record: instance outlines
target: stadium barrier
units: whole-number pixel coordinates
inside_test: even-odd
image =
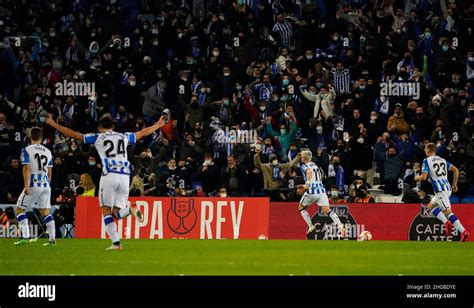
[[[144,220],[141,224],[131,216],[116,222],[120,238],[145,239],[193,238],[198,239],[247,239],[268,238],[269,224],[269,198],[167,198],[135,197],[129,199],[135,202],[144,215]],[[78,197],[76,204],[76,223],[75,238],[105,238],[106,234],[97,197]]]
[[[438,219],[431,216],[425,207],[419,204],[388,203],[368,204],[349,204],[331,205],[332,209],[339,215],[342,222],[348,224],[349,238],[356,239],[358,234],[364,230],[370,231],[374,240],[407,240],[430,241],[459,241],[460,234],[455,230],[452,236],[446,238],[444,225]],[[305,224],[298,210],[298,203],[272,203],[270,208],[269,233],[269,239],[305,239]],[[331,236],[330,227],[332,220],[314,206],[307,209],[312,216],[313,223],[317,224],[316,232],[310,237],[316,239],[337,239]],[[474,232],[474,204],[453,204],[452,208],[467,230]]]
[[[117,222],[119,234],[122,238],[161,238],[239,239],[305,239],[305,224],[300,215],[297,203],[269,203],[268,198],[158,198],[139,197],[130,199],[137,203],[144,215],[144,223],[139,223],[130,216]],[[340,216],[341,221],[347,225],[348,237],[355,240],[362,230],[369,230],[375,240],[458,241],[460,235],[455,230],[452,236],[446,238],[444,226],[440,221],[429,214],[425,207],[419,204],[382,203],[374,204],[359,204],[349,204],[331,205],[332,209]],[[80,197],[77,202],[75,238],[105,238],[106,236],[97,197]],[[314,206],[308,208],[314,222],[318,227],[310,238],[319,239],[337,239],[331,232],[331,219]],[[474,231],[474,204],[454,204],[453,209],[466,228]]]

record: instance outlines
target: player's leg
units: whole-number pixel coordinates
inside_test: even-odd
[[[56,244],[56,229],[55,222],[50,210],[51,208],[50,202],[51,196],[51,190],[48,186],[48,188],[43,188],[41,194],[38,199],[38,207],[41,215],[46,225],[49,236],[48,243],[44,244],[45,246],[54,245]]]
[[[23,190],[17,201],[16,214],[17,219],[19,226],[20,235],[21,239],[13,244],[16,246],[21,246],[29,243],[30,233],[28,219],[25,211],[30,203],[31,195],[25,193],[25,190]]]
[[[462,242],[466,241],[470,234],[469,234],[460,221],[456,215],[452,212],[451,207],[449,196],[448,194],[442,194],[440,203],[441,202],[444,214],[452,224],[452,226],[458,230],[461,234],[460,242],[461,241]]]
[[[122,248],[117,231],[116,224],[112,215],[112,206],[115,202],[115,190],[116,186],[113,179],[114,178],[109,175],[101,177],[99,185],[99,203],[102,210],[102,214],[105,227],[108,235],[112,242],[111,246],[106,249],[108,250],[118,250]]]
[[[105,249],[107,250],[118,250],[122,249],[122,248],[118,234],[116,224],[112,215],[112,207],[106,205],[102,205],[102,212],[103,218],[107,233],[113,244],[109,247]]]
[[[128,206],[129,189],[130,185],[129,181],[129,177],[122,176],[118,179],[119,185],[116,192],[115,202],[113,212],[114,217],[118,219],[122,219],[130,215],[134,216],[137,219],[141,222],[144,220],[142,212],[138,208],[135,202],[130,202],[130,206]]]
[[[442,199],[440,191],[439,193],[436,193],[434,197],[428,205],[427,208],[430,214],[435,217],[439,220],[445,225],[445,229],[446,237],[450,236],[453,227],[452,223],[448,220],[446,216],[443,212],[443,206]]]
[[[345,230],[344,226],[340,220],[339,216],[333,211],[330,208],[328,199],[326,195],[325,194],[319,196],[318,205],[319,206],[321,207],[323,212],[331,218],[333,222],[337,227],[338,233],[340,232],[342,237],[345,237]]]
[[[308,226],[307,234],[308,234],[314,231],[315,227],[312,222],[311,217],[307,210],[306,209],[307,206],[311,205],[311,198],[309,194],[305,193],[304,193],[300,201],[299,206],[299,210],[301,215]]]

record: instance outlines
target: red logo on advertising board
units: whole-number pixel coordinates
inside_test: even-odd
[[[197,218],[196,210],[194,206],[194,199],[182,200],[181,198],[179,201],[174,198],[171,201],[171,206],[168,211],[167,216],[167,222],[170,229],[174,232],[178,234],[185,234],[189,232],[193,229],[196,224]]]

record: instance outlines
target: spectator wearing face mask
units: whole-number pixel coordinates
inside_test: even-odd
[[[219,197],[224,198],[228,197],[228,195],[226,187],[222,186],[217,190],[216,197]]]
[[[289,132],[288,131],[286,126],[284,125],[280,125],[280,130],[279,132],[275,132],[272,127],[271,123],[272,117],[268,117],[267,119],[266,128],[269,135],[269,136],[277,138],[280,144],[281,148],[280,154],[281,154],[283,160],[287,159],[286,158],[286,153],[288,152],[290,145],[293,141],[295,135],[297,131],[297,127],[293,121],[289,121],[290,125],[291,128]]]
[[[341,165],[340,158],[338,155],[333,155],[331,159],[331,162],[328,167],[328,180],[330,184],[337,188],[339,192],[344,192],[345,174],[343,166]]]
[[[385,172],[384,177],[385,193],[396,195],[400,194],[400,189],[398,186],[398,180],[401,174],[403,163],[403,161],[397,153],[396,148],[392,147],[387,150],[387,156],[384,163],[384,170]]]
[[[87,165],[89,165],[85,168],[87,172],[91,177],[96,187],[98,187],[102,170],[102,165],[99,163],[97,163],[97,159],[95,155],[91,153],[93,152],[92,148],[89,153],[87,160]]]
[[[342,198],[339,188],[336,186],[332,186],[330,191],[329,202],[331,204],[335,204],[346,203],[346,199]]]
[[[219,97],[232,97],[232,96],[235,86],[236,81],[234,76],[231,74],[231,70],[229,66],[225,65],[222,70],[222,74],[219,74],[216,81],[215,87],[216,91],[216,95]]]
[[[219,181],[215,180],[220,178],[220,171],[219,167],[214,164],[211,153],[205,153],[204,156],[204,161],[202,165],[198,169],[195,176],[195,179],[201,182],[203,191],[207,196],[217,189],[219,185]]]
[[[299,152],[296,156],[291,162],[285,163],[280,163],[277,155],[273,154],[269,154],[269,163],[262,163],[260,159],[260,151],[256,151],[256,153],[254,156],[254,161],[255,167],[261,171],[263,175],[264,189],[265,193],[270,195],[273,200],[279,192],[282,187],[285,175],[293,166],[297,164],[300,158],[301,154]]]
[[[315,103],[313,113],[313,118],[318,118],[320,111],[323,118],[327,119],[333,115],[332,105],[336,97],[336,93],[333,87],[329,84],[328,86],[322,86],[318,94],[313,94],[303,89],[302,94],[306,99],[310,101]]]

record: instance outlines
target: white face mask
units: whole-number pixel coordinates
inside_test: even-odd
[[[337,197],[339,195],[338,191],[331,191],[331,196],[333,197]]]
[[[217,51],[213,51],[212,53],[214,57],[218,57],[219,56],[219,52]]]
[[[230,76],[230,73],[229,73],[225,72],[227,73],[222,74],[226,77]]]
[[[364,142],[364,138],[358,138],[357,142],[361,144],[365,143]]]
[[[266,110],[266,106],[260,106],[259,108],[262,112]]]
[[[132,87],[136,85],[136,81],[130,81],[129,83],[131,87],[132,85]]]
[[[227,193],[222,193],[221,192],[220,197],[226,198],[224,197],[227,197]]]
[[[378,116],[371,116],[371,120],[374,121],[376,121],[377,117]]]

